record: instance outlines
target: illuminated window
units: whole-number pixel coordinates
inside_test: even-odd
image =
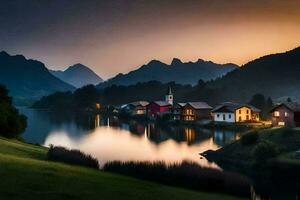
[[[281,126],[285,126],[285,122],[278,122],[278,125]]]
[[[285,111],[285,117],[289,116],[288,115],[287,111],[286,113]]]
[[[96,109],[100,109],[101,108],[101,104],[100,103],[96,103]]]
[[[275,117],[279,117],[280,115],[279,111],[275,111],[274,114]]]

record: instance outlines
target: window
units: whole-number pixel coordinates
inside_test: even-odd
[[[249,114],[249,110],[247,110],[246,113]]]
[[[239,110],[239,114],[241,114],[241,110]]]
[[[279,117],[280,115],[279,111],[275,111],[274,114],[275,117]]]
[[[223,115],[223,119],[225,122],[226,118],[226,115],[224,113]]]
[[[220,114],[217,114],[217,118],[221,117],[220,116]]]
[[[243,121],[242,120],[241,115],[239,118],[239,122]]]
[[[288,117],[288,113],[286,111],[285,113],[285,117]]]
[[[249,115],[247,115],[246,118],[247,122],[249,119]]]
[[[231,119],[231,114],[228,115],[229,119]]]
[[[285,122],[278,122],[278,126],[285,126]]]

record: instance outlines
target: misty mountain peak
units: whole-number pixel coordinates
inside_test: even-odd
[[[78,88],[89,84],[97,84],[103,81],[99,76],[88,67],[80,63],[78,63],[69,67],[64,71],[55,71],[51,70],[50,72],[57,77],[62,80]]]

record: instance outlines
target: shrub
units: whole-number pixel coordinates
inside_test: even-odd
[[[208,168],[200,167],[197,163],[189,162],[185,161],[180,164],[175,164],[167,165],[163,162],[138,162],[130,161],[126,162],[115,161],[104,164],[103,171],[113,172],[131,176],[138,178],[157,182],[169,185],[182,187],[195,190],[206,190],[211,191],[224,192],[235,195],[246,196],[250,196],[250,186],[248,180],[244,177],[234,173],[225,172],[217,169]]]
[[[244,145],[250,145],[254,144],[258,141],[259,135],[257,131],[252,131],[248,133],[247,133],[243,135],[242,135],[241,139],[241,143]]]
[[[259,162],[264,162],[271,158],[275,157],[279,154],[279,150],[277,146],[273,143],[269,141],[263,140],[253,149],[253,155],[256,161]]]
[[[293,129],[289,128],[284,128],[282,131],[281,136],[286,137],[290,137],[294,135],[295,133],[295,131]]]
[[[82,152],[78,150],[69,150],[63,147],[54,147],[52,144],[47,154],[47,159],[49,160],[62,162],[70,164],[78,165],[92,168],[99,169],[99,164],[98,160],[94,158],[90,155],[85,154]]]
[[[12,98],[8,96],[8,91],[5,87],[0,85],[0,135],[10,138],[17,138],[21,135],[20,134],[24,132],[27,126],[27,120],[26,116],[19,114],[19,111],[13,106],[12,102]]]

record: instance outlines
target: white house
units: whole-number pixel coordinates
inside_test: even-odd
[[[215,108],[212,110],[213,116],[215,122],[222,122],[233,123],[237,122],[254,121],[259,121],[259,116],[260,110],[251,105],[234,103],[230,102],[226,102],[219,105]]]

